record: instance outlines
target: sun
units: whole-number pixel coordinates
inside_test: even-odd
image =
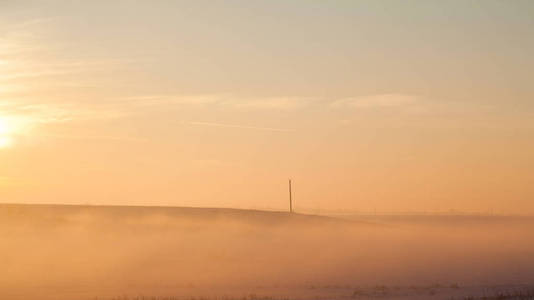
[[[15,131],[14,124],[11,123],[8,118],[1,116],[0,117],[0,148],[5,148],[9,147],[13,145],[13,139],[12,135],[13,135]]]

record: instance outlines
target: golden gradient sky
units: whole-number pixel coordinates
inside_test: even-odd
[[[514,213],[534,213],[534,26],[534,1],[294,1],[50,1],[0,1],[0,202],[163,205],[285,209],[288,177],[294,178],[296,207],[304,211],[446,211],[451,210]]]

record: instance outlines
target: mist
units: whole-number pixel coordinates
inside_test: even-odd
[[[393,218],[368,217],[336,218],[275,212],[196,208],[1,205],[0,210],[0,270],[0,294],[9,299],[105,299],[120,295],[209,296],[256,294],[294,296],[298,289],[299,298],[325,287],[396,286],[521,284],[534,281],[534,242],[526,237],[534,228],[534,219],[527,217],[485,217],[467,216],[451,218],[437,216],[422,218],[413,217]]]

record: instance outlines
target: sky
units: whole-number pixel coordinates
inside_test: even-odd
[[[528,1],[211,1],[20,1],[0,0],[0,202],[41,203],[198,206],[287,210],[287,178],[293,178],[295,208],[303,212],[466,212],[534,214],[534,86],[532,82],[534,59],[534,2]]]

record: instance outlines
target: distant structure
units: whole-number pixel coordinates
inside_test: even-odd
[[[289,181],[289,212],[292,213],[293,213],[292,195],[292,182],[290,178]]]

